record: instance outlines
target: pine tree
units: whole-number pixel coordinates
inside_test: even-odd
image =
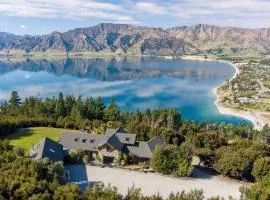
[[[70,116],[72,120],[73,120],[78,123],[81,119],[81,115],[80,111],[76,105],[75,104],[72,108]]]
[[[9,101],[10,105],[15,107],[19,107],[21,103],[21,100],[17,92],[18,91],[12,91],[10,100]]]
[[[94,99],[91,97],[89,98],[87,98],[85,102],[84,114],[85,118],[86,118],[90,120],[94,119],[95,117],[95,107],[96,107]]]
[[[119,120],[120,116],[120,112],[118,107],[115,101],[115,100],[112,99],[110,103],[109,107],[106,108],[104,114],[104,119],[107,121],[115,121]]]
[[[65,103],[64,98],[62,92],[60,92],[57,100],[56,107],[56,116],[58,117],[60,116],[65,117],[66,115]]]
[[[96,118],[100,120],[103,120],[104,115],[104,111],[105,107],[104,103],[101,97],[100,96],[97,98],[96,105],[96,111],[95,109]]]
[[[70,116],[71,111],[73,106],[74,105],[76,100],[75,101],[75,97],[71,95],[67,95],[65,98],[65,111],[66,109],[65,113],[66,111],[66,116]]]

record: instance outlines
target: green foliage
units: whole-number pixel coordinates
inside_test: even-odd
[[[0,141],[0,195],[5,199],[41,199],[47,196],[51,197],[55,187],[61,187],[58,183],[59,177],[63,176],[63,163],[50,163],[47,159],[38,161],[27,158],[23,158],[17,157],[15,153],[11,150],[13,149],[7,141]]]
[[[121,200],[123,199],[122,195],[120,195],[115,187],[111,187],[110,184],[108,187],[104,187],[104,185],[101,185],[101,187],[97,187],[95,184],[93,188],[87,187],[87,188],[84,195],[84,199],[89,200],[101,200],[105,199],[112,200]]]
[[[21,103],[21,100],[17,92],[18,91],[12,91],[11,96],[9,102],[12,107],[12,108],[17,107],[19,107]]]
[[[63,118],[66,114],[65,103],[64,98],[62,92],[60,92],[56,103],[56,111],[55,111],[57,116],[62,116]]]
[[[133,188],[128,189],[128,193],[125,198],[127,200],[162,200],[162,198],[158,195],[147,196],[143,196],[141,193],[141,189],[139,188],[131,187]]]
[[[210,131],[212,132],[205,132],[197,134],[194,140],[196,151],[196,155],[200,158],[200,162],[202,162],[204,166],[208,167],[212,167],[214,163],[215,159],[215,150],[222,146],[228,145],[226,140],[222,135],[222,134],[214,132]]]
[[[88,155],[84,155],[83,158],[83,162],[84,164],[88,164],[90,161],[90,157]]]
[[[270,198],[270,175],[266,176],[260,181],[256,183],[249,188],[246,189],[244,199],[247,200],[269,200]]]
[[[184,192],[179,192],[175,194],[170,194],[169,198],[167,199],[170,200],[203,200],[204,198],[203,191],[201,190],[194,190],[188,193]]]
[[[73,164],[78,162],[79,156],[78,152],[76,151],[69,151],[69,156],[68,154],[67,162],[72,163],[73,163]]]
[[[250,177],[253,166],[254,161],[258,158],[260,157],[269,156],[270,152],[270,146],[266,144],[258,143],[254,142],[250,142],[240,141],[242,142],[237,142],[227,146],[222,147],[216,151],[217,160],[215,164],[215,169],[220,173],[224,175],[235,177],[241,177],[246,176]]]
[[[254,176],[257,181],[262,180],[265,176],[269,175],[270,177],[270,157],[264,157],[257,159],[254,163],[252,171],[252,175]]]
[[[169,146],[165,148],[161,149],[162,148],[156,148],[151,159],[151,167],[156,171],[165,174],[173,174],[180,177],[185,176],[189,176],[191,173],[193,168],[191,165],[192,158],[192,154],[189,147],[186,146],[188,145],[183,145],[179,147],[175,146]]]
[[[107,121],[116,121],[120,119],[120,111],[115,101],[112,99],[109,106],[105,109],[104,116],[104,120]]]
[[[69,184],[59,187],[58,186],[54,192],[53,199],[56,200],[65,200],[63,199],[70,200],[82,200],[83,198],[83,196],[81,192],[80,191],[78,186],[74,184]]]

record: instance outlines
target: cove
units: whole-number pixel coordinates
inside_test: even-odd
[[[229,116],[219,114],[214,104],[216,97],[212,91],[213,88],[223,83],[226,79],[230,79],[234,73],[233,67],[227,63],[176,59],[169,59],[157,57],[135,57],[129,58],[125,57],[113,58],[54,58],[18,58],[14,59],[4,58],[0,58],[0,102],[8,99],[12,90],[17,90],[21,98],[24,98],[31,95],[43,98],[50,96],[57,96],[60,91],[66,94],[82,95],[83,97],[90,96],[96,97],[101,96],[107,105],[113,97],[122,109],[129,111],[133,111],[138,109],[143,110],[147,108],[175,108],[181,111],[184,119],[188,119],[200,121],[222,122],[235,124],[250,123],[245,119]]]

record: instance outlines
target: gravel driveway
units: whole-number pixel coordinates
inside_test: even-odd
[[[103,182],[106,186],[110,184],[117,187],[119,192],[124,195],[127,193],[128,189],[133,186],[141,188],[141,192],[145,195],[150,195],[158,193],[165,198],[172,192],[180,192],[184,190],[189,191],[195,189],[202,189],[204,192],[206,198],[215,196],[219,195],[227,199],[230,195],[234,198],[239,198],[240,194],[239,191],[239,187],[245,183],[236,181],[220,176],[216,176],[209,173],[198,170],[196,171],[195,176],[201,178],[176,178],[172,177],[164,176],[154,173],[149,173],[137,172],[121,169],[111,168],[107,167],[103,168],[92,166],[88,166],[84,167],[77,165],[69,165],[68,168],[72,178],[77,180],[73,182],[78,182],[79,174],[84,173],[82,182],[88,181],[91,185],[96,182]]]

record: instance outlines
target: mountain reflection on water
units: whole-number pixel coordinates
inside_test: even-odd
[[[105,103],[109,103],[110,99],[114,98],[120,107],[126,110],[131,110],[151,108],[166,107],[177,108],[183,113],[183,117],[187,119],[230,122],[235,124],[240,123],[246,123],[246,121],[236,117],[220,115],[214,105],[215,97],[212,92],[213,88],[220,84],[233,75],[234,69],[226,63],[175,59],[167,59],[156,57],[137,57],[129,58],[125,57],[115,58],[77,58],[11,58],[0,58],[0,101],[8,99],[12,90],[17,90],[22,98],[31,95],[39,95],[40,97],[55,96],[61,91],[65,94],[70,94],[96,97],[100,96],[104,98]]]
[[[219,76],[222,77],[227,74],[222,74],[222,71],[226,72],[228,70],[219,68],[214,68],[208,65],[212,65],[216,63],[210,63],[206,66],[204,62],[190,61],[175,59],[171,60],[154,57],[136,57],[130,58],[125,57],[121,58],[104,59],[100,58],[55,58],[25,59],[10,59],[4,58],[0,59],[0,73],[3,74],[16,70],[35,72],[45,71],[53,74],[57,76],[68,75],[83,78],[90,78],[105,81],[129,80],[164,76],[169,76],[179,78],[193,78],[198,80],[203,79],[215,79]]]

